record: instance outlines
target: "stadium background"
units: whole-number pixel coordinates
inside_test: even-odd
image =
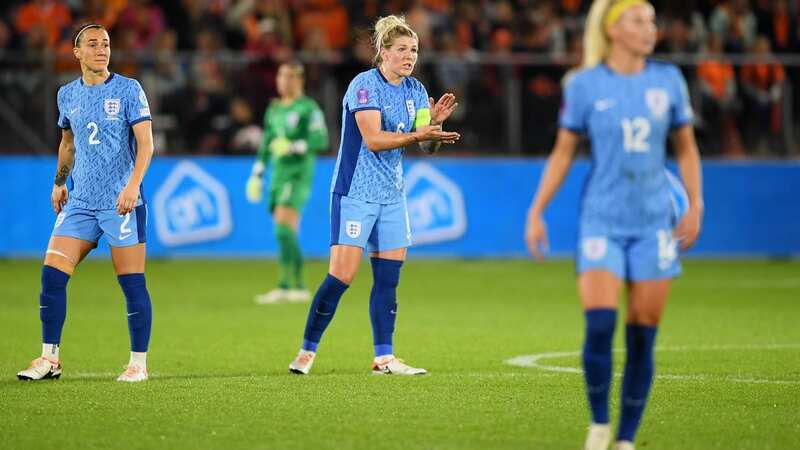
[[[563,74],[578,63],[582,21],[589,1],[306,0],[54,1],[5,1],[0,8],[0,179],[5,191],[0,202],[0,430],[5,448],[30,448],[40,443],[42,426],[57,430],[61,448],[364,448],[387,426],[403,439],[385,442],[386,448],[578,448],[586,422],[580,377],[557,370],[510,366],[502,362],[519,355],[563,352],[549,361],[575,371],[582,330],[570,262],[558,261],[536,265],[524,259],[523,219],[555,134]],[[795,131],[800,117],[800,6],[797,1],[656,1],[660,31],[657,56],[679,64],[688,81],[698,117],[697,132],[704,163],[706,214],[703,233],[676,288],[659,342],[660,378],[640,436],[656,448],[792,448],[800,439],[798,299],[800,291],[800,201],[800,150]],[[302,224],[301,243],[310,257],[325,258],[328,232],[327,190],[338,141],[341,97],[351,77],[371,65],[370,26],[379,15],[402,12],[421,36],[421,59],[415,74],[433,95],[454,91],[461,105],[447,127],[460,132],[463,140],[431,159],[409,152],[406,171],[416,244],[399,290],[404,314],[398,329],[398,347],[433,371],[426,382],[366,380],[369,345],[365,302],[371,280],[364,266],[326,340],[325,354],[304,384],[284,376],[307,310],[304,304],[259,310],[251,296],[270,288],[276,274],[271,222],[263,206],[246,204],[243,193],[266,104],[275,94],[274,78],[278,63],[296,57],[306,64],[307,92],[323,106],[330,130],[331,148],[319,162],[314,190]],[[112,38],[111,70],[141,80],[151,102],[157,154],[144,183],[150,206],[148,276],[156,308],[150,385],[135,391],[111,384],[126,346],[123,301],[104,258],[83,263],[70,287],[70,310],[65,333],[68,363],[60,386],[19,386],[10,380],[37,348],[39,265],[54,219],[48,202],[58,140],[56,88],[78,76],[69,41],[76,24],[91,20],[106,24]],[[577,200],[588,165],[585,147],[564,188],[547,212],[554,257],[568,258],[575,247]],[[307,279],[312,286],[325,275],[325,261],[311,262]],[[388,398],[392,403],[375,415],[375,400]],[[138,410],[133,421],[120,404]]]

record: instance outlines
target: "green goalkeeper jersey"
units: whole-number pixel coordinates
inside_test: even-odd
[[[272,100],[264,115],[264,136],[257,157],[266,166],[272,164],[271,186],[280,183],[288,177],[296,177],[309,178],[313,171],[316,153],[328,148],[328,134],[322,110],[312,98],[305,96],[301,96],[288,105],[284,105],[278,100]]]

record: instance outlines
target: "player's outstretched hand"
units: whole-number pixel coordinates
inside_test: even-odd
[[[449,144],[455,143],[456,141],[460,139],[460,134],[455,132],[447,132],[442,130],[440,125],[428,125],[426,126],[422,126],[417,129],[417,140],[421,142],[424,141],[438,141],[442,143]]]
[[[685,251],[694,245],[699,235],[701,229],[702,213],[695,207],[690,206],[673,232],[674,237],[679,240],[681,250]]]
[[[431,120],[434,123],[441,124],[448,118],[457,107],[458,103],[456,102],[455,95],[451,93],[446,93],[435,103],[433,97],[429,97]]]
[[[529,251],[536,259],[541,260],[544,258],[544,253],[549,251],[549,245],[546,224],[540,215],[528,215],[525,233],[525,239]]]
[[[51,202],[53,209],[56,214],[59,214],[68,201],[69,194],[66,185],[54,185],[52,190],[51,197]]]
[[[116,203],[116,207],[118,214],[123,215],[127,214],[134,209],[139,197],[139,187],[127,184],[124,189],[120,193]]]

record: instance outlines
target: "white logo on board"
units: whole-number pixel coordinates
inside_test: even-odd
[[[188,161],[181,161],[175,167],[156,193],[154,201],[154,213],[157,235],[166,246],[175,246],[223,239],[233,231],[233,221],[228,193],[226,187],[195,163]]]
[[[463,237],[467,229],[467,214],[462,190],[455,182],[438,170],[432,164],[425,162],[420,162],[411,166],[406,178],[407,210],[414,243],[419,244],[435,243],[459,239]]]

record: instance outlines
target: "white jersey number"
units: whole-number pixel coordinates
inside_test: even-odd
[[[97,135],[99,131],[99,129],[98,125],[94,122],[89,122],[87,126],[87,128],[91,130],[91,133],[89,137],[89,144],[92,145],[96,145],[102,143],[97,139]]]
[[[649,120],[643,117],[637,117],[632,120],[628,119],[623,119],[621,123],[624,135],[624,150],[627,152],[637,152],[641,153],[649,151],[649,144],[647,140],[651,131],[651,126]]]
[[[128,237],[132,233],[132,229],[128,225],[131,219],[131,215],[129,211],[129,213],[125,214],[123,221],[120,226],[120,235],[119,239],[122,240]]]

